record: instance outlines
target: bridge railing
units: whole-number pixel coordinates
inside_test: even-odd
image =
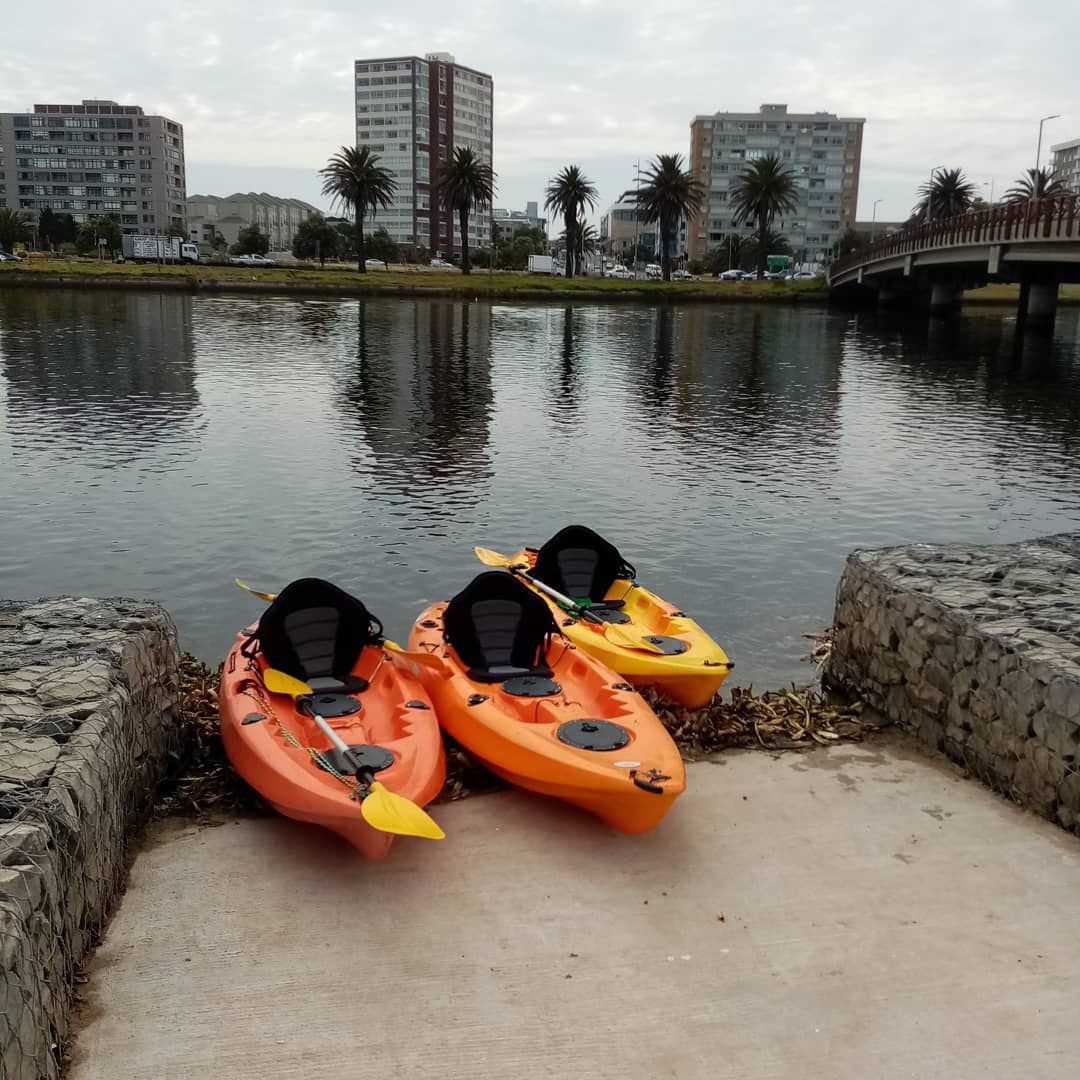
[[[853,268],[887,258],[942,248],[965,245],[1006,243],[1029,240],[1057,240],[1080,239],[1080,195],[1069,195],[1061,197],[1006,204],[906,227],[865,248],[837,258],[829,266],[830,278]]]

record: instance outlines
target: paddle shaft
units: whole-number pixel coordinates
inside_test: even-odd
[[[361,782],[370,784],[372,777],[370,770],[365,769],[357,759],[349,747],[332,728],[327,721],[312,709],[310,714],[317,725],[337,750],[341,752],[346,761],[354,768],[356,777]]]
[[[512,565],[507,565],[510,572],[520,577],[534,587],[569,609],[572,614],[596,623],[603,624],[604,620],[589,611],[589,609],[577,604],[571,599],[522,570]]]

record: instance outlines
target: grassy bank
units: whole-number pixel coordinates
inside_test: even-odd
[[[594,278],[569,279],[523,273],[474,271],[471,275],[413,267],[357,273],[355,269],[274,268],[258,269],[230,266],[135,265],[88,261],[61,262],[49,260],[0,265],[0,287],[34,286],[175,288],[193,291],[296,293],[318,295],[410,295],[553,299],[623,299],[652,301],[659,299],[732,301],[823,301],[825,296],[819,281],[727,282],[709,277],[687,282],[634,281]]]

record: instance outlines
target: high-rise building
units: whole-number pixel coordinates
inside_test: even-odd
[[[1065,183],[1072,193],[1080,193],[1080,138],[1078,138],[1052,146],[1052,166],[1055,177]]]
[[[240,230],[254,224],[268,237],[271,251],[288,251],[301,224],[311,215],[319,212],[316,207],[301,200],[274,196],[266,193],[237,193],[224,197],[209,195],[193,195],[187,199],[187,224],[191,241],[210,244],[218,234],[230,245],[236,243]]]
[[[163,116],[146,115],[141,107],[100,100],[84,100],[80,105],[37,104],[27,113],[0,113],[0,205],[20,211],[34,223],[43,208],[70,215],[79,223],[96,216],[113,218],[124,233],[162,234],[185,229],[186,184],[182,125]]]
[[[442,207],[431,192],[439,161],[447,158],[455,147],[470,147],[485,164],[493,164],[493,85],[491,76],[460,65],[449,53],[430,53],[423,57],[396,57],[355,61],[356,145],[368,147],[392,174],[398,186],[392,207],[377,211],[371,225],[385,228],[397,243],[421,245],[442,256],[461,250],[457,215]],[[491,207],[469,214],[469,247],[485,247],[491,244]]]
[[[700,259],[732,235],[749,233],[749,226],[736,225],[730,199],[733,183],[753,159],[773,154],[794,174],[797,210],[776,220],[774,230],[785,236],[799,262],[819,262],[827,258],[843,230],[855,224],[864,119],[839,117],[825,112],[792,114],[784,104],[765,104],[755,113],[720,112],[696,117],[691,124],[690,169],[706,191],[703,207],[688,228],[688,258]]]

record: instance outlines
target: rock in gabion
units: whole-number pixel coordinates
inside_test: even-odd
[[[76,965],[98,933],[124,877],[126,841],[145,818],[178,736],[179,662],[175,626],[157,605],[134,601],[62,598],[30,602],[0,601],[0,1003],[0,1076],[7,1080],[37,1080],[59,1076]]]
[[[970,770],[1001,793],[1080,834],[1080,535],[1080,531],[1017,544],[974,547],[918,545],[852,553],[838,589],[832,653],[824,677],[835,685],[857,692],[867,703]]]

